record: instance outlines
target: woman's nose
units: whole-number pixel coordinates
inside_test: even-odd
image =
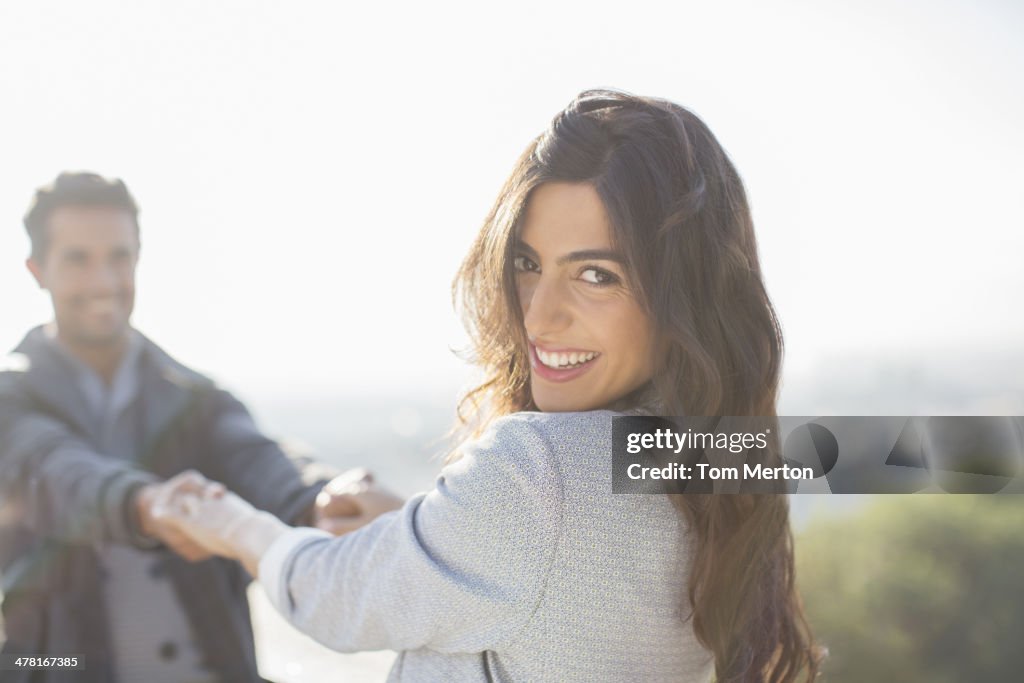
[[[545,279],[542,275],[531,287],[521,293],[524,310],[524,326],[531,337],[540,337],[564,330],[572,320],[565,286],[555,279]]]

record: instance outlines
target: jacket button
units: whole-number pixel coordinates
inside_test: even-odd
[[[157,579],[161,578],[165,576],[166,572],[163,562],[158,560],[152,563],[149,568],[149,574],[151,578]]]
[[[177,645],[173,642],[167,641],[162,644],[159,649],[160,657],[165,660],[170,660],[175,658],[177,654]]]

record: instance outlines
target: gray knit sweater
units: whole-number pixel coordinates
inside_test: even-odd
[[[677,511],[665,496],[611,494],[611,411],[582,413],[519,413],[498,420],[484,437],[463,448],[461,459],[443,468],[433,490],[413,496],[401,510],[383,516],[356,532],[337,538],[313,529],[294,529],[277,539],[259,563],[259,577],[273,603],[295,627],[337,651],[389,649],[401,651],[388,679],[393,682],[478,681],[630,681],[706,683],[713,673],[712,658],[693,636],[685,590],[690,560],[688,532]]]

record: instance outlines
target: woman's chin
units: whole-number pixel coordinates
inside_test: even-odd
[[[533,394],[533,401],[539,411],[544,412],[581,412],[594,409],[593,403],[584,397],[579,397],[563,395],[551,395],[555,392],[535,392]]]

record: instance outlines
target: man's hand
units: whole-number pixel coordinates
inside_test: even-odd
[[[196,562],[210,558],[212,554],[165,519],[154,516],[154,504],[169,490],[174,488],[195,493],[200,496],[213,494],[224,489],[222,485],[206,480],[197,473],[190,470],[178,475],[170,480],[157,484],[149,484],[142,487],[135,494],[134,503],[141,529],[144,534],[160,541],[178,555],[191,562]]]
[[[375,484],[371,472],[362,468],[357,468],[343,473],[326,484],[316,499],[313,511],[313,526],[336,535],[341,535],[355,530],[369,523],[382,514],[399,508],[405,503],[402,499]]]

